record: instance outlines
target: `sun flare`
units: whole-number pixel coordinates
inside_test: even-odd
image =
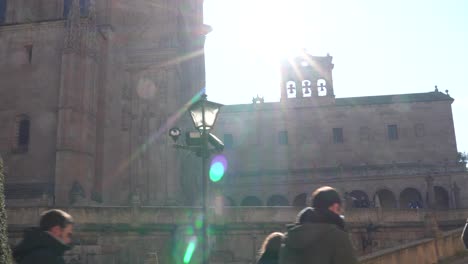
[[[304,47],[304,35],[305,5],[303,0],[294,0],[286,1],[280,0],[276,1],[258,0],[251,0],[240,16],[237,26],[240,32],[242,39],[242,48],[259,56],[266,57],[277,60],[277,59],[297,53]]]

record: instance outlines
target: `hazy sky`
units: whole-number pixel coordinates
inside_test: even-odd
[[[335,93],[337,97],[343,97],[426,92],[433,91],[436,84],[442,92],[447,89],[455,101],[452,106],[459,151],[468,151],[468,125],[464,116],[468,113],[468,0],[285,0],[205,0],[205,23],[213,26],[213,31],[208,35],[206,43],[207,93],[210,100],[226,104],[250,103],[252,98],[258,94],[265,97],[266,101],[279,101],[280,96],[278,60],[283,56],[287,56],[288,52],[304,48],[312,55],[323,56],[328,53],[332,56],[335,67],[333,73]]]

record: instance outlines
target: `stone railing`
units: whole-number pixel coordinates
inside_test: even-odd
[[[77,223],[90,224],[188,224],[193,222],[201,212],[201,209],[196,207],[156,207],[137,206],[133,207],[78,207],[62,208],[72,215]],[[350,210],[346,212],[346,221],[350,223],[391,223],[424,222],[429,212],[440,223],[446,221],[464,223],[468,214],[468,209],[439,211],[411,210],[385,210],[372,208],[370,209],[360,209]],[[209,218],[210,223],[223,225],[224,224],[249,223],[289,223],[294,222],[297,214],[301,208],[289,207],[223,207],[221,208],[212,208]],[[7,207],[8,217],[8,223],[11,225],[35,225],[41,212],[48,209],[45,207]]]
[[[453,256],[460,252],[464,251],[464,247],[460,237],[463,229],[456,229],[436,236],[436,238],[430,238],[417,241],[392,248],[381,250],[368,255],[363,256],[359,259],[361,264],[394,264],[407,263],[430,264],[438,263],[439,261]]]

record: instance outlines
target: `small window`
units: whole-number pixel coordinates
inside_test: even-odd
[[[232,149],[233,147],[233,135],[231,134],[224,134],[224,141],[223,139],[225,149]]]
[[[420,123],[419,123],[415,125],[415,136],[418,137],[424,137],[425,133],[424,124]]]
[[[30,133],[30,121],[28,117],[24,115],[23,115],[18,118],[17,123],[17,135],[16,150],[19,152],[27,152],[29,147]]]
[[[278,134],[278,143],[281,145],[287,145],[288,143],[288,132],[286,131],[280,131]]]
[[[344,142],[343,133],[343,129],[341,128],[333,128],[333,142],[337,144],[339,144]]]
[[[397,125],[388,125],[388,136],[389,140],[398,140],[398,129]]]
[[[28,45],[24,46],[26,54],[27,59],[29,64],[31,64],[32,60],[33,45]]]
[[[0,24],[1,24],[5,23],[6,19],[6,12],[7,4],[7,0],[0,0]]]

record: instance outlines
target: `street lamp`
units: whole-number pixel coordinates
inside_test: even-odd
[[[206,94],[203,94],[200,99],[191,105],[188,110],[194,125],[198,132],[186,132],[186,145],[177,144],[177,140],[181,134],[180,129],[176,128],[170,129],[169,134],[175,142],[174,147],[189,150],[195,153],[202,158],[202,189],[201,187],[202,198],[202,263],[208,263],[208,245],[209,245],[207,228],[208,216],[208,211],[207,190],[208,184],[207,163],[208,159],[212,153],[220,153],[224,148],[224,143],[211,133],[211,132],[216,121],[220,108],[224,105],[209,101],[208,102]],[[213,147],[210,150],[209,145]]]

